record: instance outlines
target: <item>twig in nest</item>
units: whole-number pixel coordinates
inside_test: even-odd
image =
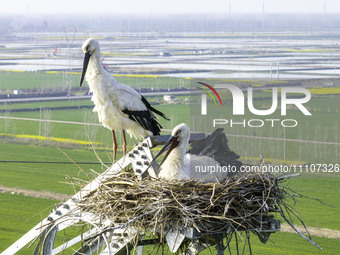
[[[145,233],[149,231],[160,234],[159,240],[164,240],[164,235],[175,225],[181,225],[187,227],[192,227],[202,234],[215,234],[216,232],[235,233],[243,230],[256,232],[260,229],[271,229],[271,221],[275,212],[279,212],[295,231],[296,229],[293,225],[291,215],[302,221],[300,217],[296,212],[290,211],[289,207],[285,206],[288,216],[284,214],[281,207],[290,196],[280,184],[280,179],[268,173],[252,173],[245,175],[234,176],[220,183],[203,184],[197,181],[190,180],[172,181],[166,181],[159,179],[139,179],[131,172],[124,172],[124,174],[118,173],[104,183],[94,192],[79,202],[80,209],[85,212],[89,212],[102,217],[102,221],[109,220],[111,224],[104,232],[129,226],[133,227],[138,233]],[[317,246],[310,238],[300,235]]]

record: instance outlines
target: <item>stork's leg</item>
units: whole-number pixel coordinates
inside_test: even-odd
[[[117,146],[116,135],[115,137],[115,132],[116,131],[112,130],[113,142],[113,152],[114,150],[113,159],[115,163],[116,160]]]
[[[127,152],[127,144],[126,139],[125,130],[122,131],[123,135],[123,152],[125,156]]]

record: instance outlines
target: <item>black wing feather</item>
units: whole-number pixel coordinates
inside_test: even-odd
[[[126,109],[122,111],[123,113],[127,114],[130,119],[140,124],[143,128],[152,132],[154,136],[155,135],[159,135],[160,134],[160,130],[162,127],[158,122],[154,116],[153,117],[151,113],[149,110],[141,111],[133,111]]]
[[[154,135],[158,135],[160,134],[160,130],[162,127],[159,123],[156,118],[152,113],[153,112],[159,115],[163,118],[167,120],[169,120],[163,113],[152,107],[148,101],[142,96],[141,95],[141,99],[144,104],[147,108],[147,110],[139,111],[130,110],[126,109],[122,110],[123,113],[127,114],[130,119],[138,123],[145,129],[151,131]]]
[[[152,107],[148,101],[141,95],[141,99],[144,104],[148,109],[157,114],[163,118],[169,121],[170,119],[167,118],[164,113],[163,113],[156,109]]]

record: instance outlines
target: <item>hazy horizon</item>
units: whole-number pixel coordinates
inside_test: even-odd
[[[130,33],[141,32],[229,32],[291,32],[295,31],[304,32],[327,32],[333,34],[340,30],[340,15],[332,13],[322,14],[236,14],[228,15],[224,14],[204,15],[195,13],[191,14],[145,15],[140,14],[128,15],[122,14],[116,15],[102,14],[104,15],[92,14],[63,14],[38,14],[34,15],[14,14],[0,15],[0,34],[9,34],[17,32],[64,32],[66,28],[82,33],[97,32],[126,32]]]
[[[245,14],[249,13],[256,14],[273,14],[277,13],[288,14],[308,13],[309,14],[336,13],[340,13],[340,2],[337,0],[290,0],[283,1],[279,0],[209,0],[211,1],[201,0],[188,0],[184,1],[180,0],[165,1],[149,0],[140,1],[134,0],[127,0],[117,3],[113,1],[101,0],[92,1],[74,0],[75,1],[60,0],[51,4],[51,1],[37,0],[13,0],[5,2],[0,10],[1,15],[21,14],[28,15],[43,14],[41,15],[58,14],[68,14],[72,15],[76,14],[125,15],[131,14],[138,15],[159,15],[166,14],[170,15],[179,14],[197,14],[201,13],[220,14]]]

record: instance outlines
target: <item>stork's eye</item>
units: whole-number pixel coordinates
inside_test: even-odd
[[[86,47],[86,51],[89,52],[90,46],[91,45],[87,45]]]
[[[181,130],[179,130],[176,132],[176,136],[178,136],[181,132]]]

